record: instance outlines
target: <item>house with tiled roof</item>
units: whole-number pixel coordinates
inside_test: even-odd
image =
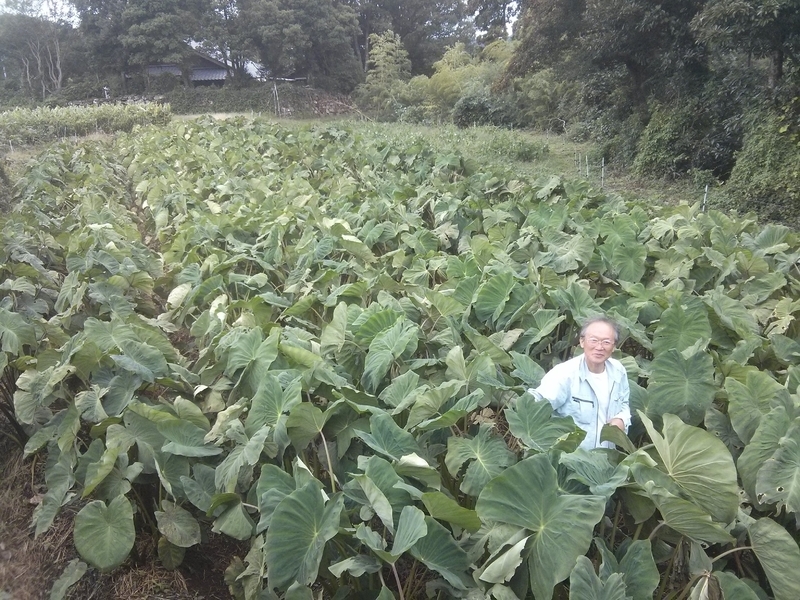
[[[207,86],[212,85],[221,87],[227,79],[228,69],[224,63],[195,50],[185,67],[189,81],[193,86]],[[179,77],[183,77],[182,65],[176,63],[148,64],[147,71],[148,78],[153,78],[167,74]]]

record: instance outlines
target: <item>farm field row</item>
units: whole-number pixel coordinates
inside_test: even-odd
[[[388,128],[337,123],[291,125],[246,118],[204,119],[136,129],[105,141],[54,145],[31,164],[15,191],[25,201],[4,220],[1,318],[3,367],[16,378],[17,392],[2,400],[26,431],[26,454],[46,453],[46,491],[32,518],[36,536],[46,533],[66,505],[75,510],[74,541],[81,560],[71,563],[54,589],[66,591],[89,574],[123,565],[144,529],[151,532],[161,564],[178,570],[186,553],[214,536],[229,536],[250,550],[230,563],[227,582],[240,598],[311,598],[321,589],[331,598],[551,598],[651,598],[720,588],[727,598],[800,598],[800,551],[797,546],[798,406],[798,267],[800,238],[788,228],[703,210],[700,204],[659,206],[600,192],[597,186],[553,175],[527,177]],[[580,451],[581,430],[526,393],[552,365],[571,355],[580,321],[599,312],[612,315],[625,330],[617,355],[629,373],[636,419],[628,437],[611,431],[618,450]],[[538,151],[508,137],[508,148]]]

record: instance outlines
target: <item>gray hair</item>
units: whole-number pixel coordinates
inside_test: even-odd
[[[583,322],[580,333],[580,337],[581,339],[585,337],[588,327],[596,323],[603,323],[609,325],[613,329],[615,337],[615,344],[618,343],[620,336],[620,328],[617,322],[606,316],[601,315],[589,318]]]

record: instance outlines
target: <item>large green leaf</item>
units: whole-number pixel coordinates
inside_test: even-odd
[[[694,425],[701,423],[706,411],[712,404],[717,388],[714,382],[714,373],[712,357],[707,354],[699,353],[687,358],[683,357],[677,349],[670,349],[655,357],[651,366],[651,374],[647,397],[647,415],[653,417],[661,416],[668,413],[680,416],[685,422]]]
[[[474,306],[476,316],[482,321],[488,323],[493,323],[501,314],[516,283],[513,273],[505,271],[499,274],[493,275],[486,281],[482,283],[478,291]]]
[[[316,580],[325,545],[338,531],[340,514],[343,507],[343,496],[339,493],[326,503],[318,484],[314,482],[309,483],[285,497],[276,508],[266,537],[265,548],[265,560],[268,571],[269,584],[271,588],[285,589],[294,581],[308,586]]]
[[[166,538],[171,543],[178,547],[185,548],[198,544],[201,540],[201,535],[200,526],[196,519],[187,511],[176,504],[167,500],[162,500],[162,511],[153,511],[156,518],[159,530]]]
[[[646,269],[647,249],[645,246],[641,245],[629,246],[617,245],[614,249],[611,258],[611,263],[614,270],[620,279],[628,282],[635,283],[641,281]]]
[[[782,527],[774,521],[766,517],[761,517],[747,527],[753,549],[766,574],[776,600],[794,600],[800,597],[800,548],[794,538]]]
[[[651,540],[634,540],[627,548],[624,556],[619,562],[619,570],[623,575],[628,594],[635,600],[651,600],[661,578],[653,556]]]
[[[33,369],[22,372],[16,382],[17,389],[13,393],[14,407],[16,416],[23,424],[32,424],[36,421],[38,409],[49,406],[57,399],[64,396],[60,390],[63,380],[73,373],[75,369],[69,365],[63,365],[56,367],[50,366],[40,371]]]
[[[768,459],[772,457],[778,448],[781,440],[798,419],[794,415],[790,407],[778,406],[762,418],[750,442],[745,448],[738,460],[737,467],[745,490],[753,501],[757,499],[757,481],[759,471]]]
[[[628,474],[628,467],[624,464],[615,465],[611,463],[607,454],[592,452],[579,448],[573,452],[563,454],[560,458],[560,463],[567,466],[572,472],[568,478],[576,480],[587,486],[592,494],[610,499],[616,489],[627,482]]]
[[[578,282],[574,281],[567,287],[557,287],[547,290],[555,306],[561,309],[569,312],[576,321],[580,321],[603,312],[600,305],[589,292],[588,285],[582,285]]]
[[[428,532],[412,546],[410,550],[411,555],[430,569],[437,572],[445,578],[449,584],[460,590],[466,590],[468,580],[466,572],[470,564],[467,554],[456,542],[451,533],[433,518],[426,517],[424,522]]]
[[[367,391],[375,392],[387,373],[393,362],[410,348],[415,348],[418,341],[418,329],[414,324],[403,320],[398,320],[393,326],[375,336],[370,345],[364,365],[363,381]]]
[[[741,301],[732,298],[724,293],[723,288],[718,288],[704,295],[704,300],[714,311],[722,324],[734,332],[740,337],[745,339],[750,337],[759,332],[759,327],[753,315]]]
[[[370,418],[370,432],[357,431],[357,435],[375,451],[396,460],[408,454],[422,455],[421,450],[414,437],[409,433],[400,428],[388,413],[377,413]]]
[[[74,538],[76,548],[81,557],[92,565],[103,571],[108,571],[122,564],[133,547],[135,536],[132,506],[126,497],[118,496],[107,505],[101,501],[93,501],[82,508],[75,517]]]
[[[541,263],[550,265],[557,274],[575,270],[580,266],[589,262],[595,247],[595,240],[580,234],[572,235],[552,230],[543,230],[542,235],[543,240],[548,248],[548,252],[542,254],[538,259]]]
[[[382,522],[384,526],[390,533],[395,534],[392,505],[379,487],[366,475],[357,475],[352,479],[360,486],[366,501],[363,506],[371,510]],[[365,513],[362,508],[362,515]]]
[[[571,418],[554,416],[554,412],[549,402],[536,400],[531,394],[524,394],[513,407],[506,409],[505,413],[511,433],[527,448],[539,452],[545,452],[551,448],[563,437],[575,431],[577,427]]]
[[[429,492],[422,494],[421,499],[430,516],[438,520],[449,522],[473,533],[478,531],[482,525],[476,512],[462,506],[455,500],[446,495],[442,492]]]
[[[725,389],[728,394],[728,410],[734,430],[743,442],[749,443],[759,424],[763,415],[767,414],[778,401],[788,398],[788,391],[776,381],[768,373],[748,367],[744,383],[729,376],[725,381]]]
[[[640,417],[645,425],[658,454],[665,471],[680,488],[687,498],[706,511],[717,521],[726,524],[733,521],[739,506],[739,498],[736,469],[731,454],[718,438],[705,430],[687,425],[673,415],[664,415],[662,435],[657,432],[648,418],[640,413]]]
[[[599,496],[559,495],[556,472],[546,455],[540,454],[514,465],[488,483],[478,498],[476,509],[482,521],[505,523],[530,530],[535,533],[529,547],[528,565],[533,593],[536,598],[548,599],[552,597],[554,586],[569,576],[576,559],[587,551],[591,542],[593,529],[603,516],[605,500]]]
[[[23,351],[24,345],[34,349],[36,345],[36,333],[32,324],[26,321],[22,315],[9,311],[5,308],[0,308],[0,348],[13,356],[19,356]]]
[[[310,402],[303,402],[293,407],[287,419],[286,425],[288,434],[295,448],[299,450],[303,449],[321,433],[330,414],[329,412],[324,412]]]
[[[231,491],[235,485],[241,468],[247,465],[253,465],[257,463],[264,449],[264,444],[271,428],[266,425],[260,429],[248,440],[232,449],[222,462],[216,467],[215,476],[215,487],[220,490]]]
[[[778,441],[778,447],[772,456],[764,462],[757,475],[755,491],[759,502],[768,504],[777,503],[779,507],[785,506],[787,511],[793,513],[800,513],[800,419],[795,419],[785,434]]]
[[[166,359],[163,354],[158,348],[141,342],[130,340],[123,340],[118,344],[123,353],[122,355],[112,355],[111,358],[121,367],[139,376],[145,381],[153,384],[156,378],[165,376],[170,372]]]
[[[712,573],[717,579],[720,585],[721,590],[725,599],[729,598],[739,600],[759,600],[759,596],[745,583],[733,574],[726,572],[720,572],[716,571]]]
[[[677,497],[666,490],[649,481],[643,487],[647,497],[651,499],[658,509],[666,524],[676,531],[698,542],[729,544],[736,540],[722,527],[713,521],[710,514],[695,504]]]
[[[711,328],[708,317],[708,309],[698,298],[683,298],[672,303],[662,314],[653,337],[653,351],[656,356],[671,349],[682,352],[700,342],[708,342],[711,338]]]
[[[631,597],[626,594],[626,587],[622,575],[618,573],[611,574],[604,582],[596,574],[592,563],[586,556],[579,556],[570,576],[570,600],[626,600]]]
[[[465,436],[450,436],[447,441],[447,453],[445,459],[445,464],[451,475],[457,477],[465,463],[470,462],[459,487],[463,492],[472,496],[477,496],[489,480],[498,475],[507,467],[514,463],[514,456],[501,437],[492,435],[492,428],[482,424],[477,435],[471,439]]]
[[[289,412],[294,406],[300,403],[302,399],[301,394],[300,380],[294,380],[283,388],[277,377],[272,373],[268,372],[262,380],[256,392],[251,401],[251,407],[245,422],[245,430],[249,436],[264,425],[276,427],[284,414]]]
[[[406,506],[402,510],[397,526],[390,554],[395,560],[417,543],[423,537],[427,534],[427,527],[426,518],[423,512],[415,507],[411,506]]]

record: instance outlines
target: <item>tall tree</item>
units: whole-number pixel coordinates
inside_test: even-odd
[[[211,55],[217,57],[229,66],[229,75],[240,80],[248,77],[247,65],[250,60],[258,57],[248,37],[246,20],[239,0],[211,0],[210,4],[202,16],[201,23],[200,47]]]
[[[182,64],[192,53],[191,43],[199,29],[199,16],[203,7],[200,0],[128,0],[121,16],[124,31],[119,39],[127,53],[127,59],[130,64],[143,69],[148,65],[161,62]]]
[[[465,3],[460,0],[390,0],[384,4],[391,21],[392,30],[401,37],[411,60],[413,74],[430,74],[433,70],[433,64],[442,57],[447,47],[461,41],[471,44],[474,40],[474,27],[469,20]]]
[[[770,61],[769,86],[774,88],[783,78],[786,60],[792,61],[796,68],[800,66],[800,2],[796,0],[708,0],[703,8],[693,20],[693,26],[700,39],[724,49],[738,50],[757,57],[768,57]]]
[[[79,28],[89,51],[91,67],[96,73],[105,75],[111,73],[118,75],[121,81],[125,82],[125,75],[129,68],[128,56],[120,38],[125,32],[122,15],[127,5],[127,0],[70,0],[75,8],[80,20]]]
[[[519,2],[511,0],[468,0],[467,7],[468,13],[474,16],[474,23],[480,34],[481,41],[485,43],[507,38],[509,27],[518,13]]]
[[[676,74],[691,76],[703,71],[705,63],[705,52],[703,47],[698,45],[689,25],[703,4],[703,0],[670,0],[659,2],[648,0],[589,0],[584,15],[584,31],[581,37],[581,48],[585,57],[599,70],[609,70],[624,67],[629,77],[631,93],[635,95],[635,102],[644,102],[649,94],[655,91],[665,92],[664,86]]]
[[[349,6],[335,0],[249,0],[243,11],[249,27],[249,37],[257,50],[262,63],[272,77],[308,77],[318,86],[332,90],[350,92],[364,77],[352,42],[358,31],[357,13]]]
[[[369,61],[369,36],[373,33],[381,34],[390,29],[401,38],[412,64],[412,74],[430,74],[433,70],[433,63],[440,59],[448,47],[458,42],[473,43],[475,38],[475,28],[469,17],[466,0],[347,0],[349,4],[358,12],[360,29],[357,45],[364,69]]]
[[[512,77],[518,76],[565,61],[576,48],[584,27],[584,15],[586,8],[586,0],[527,0],[518,21],[515,25],[515,38],[520,43],[508,66],[508,74]]]
[[[651,93],[664,90],[675,75],[686,75],[685,82],[705,69],[705,48],[697,44],[690,25],[704,0],[672,0],[660,2],[649,0],[529,0],[522,16],[519,31],[520,45],[509,67],[509,75],[515,76],[547,67],[559,66],[562,77],[576,81],[606,73],[622,74],[629,99],[634,104],[643,104]]]
[[[0,62],[4,68],[0,76],[12,77],[18,80],[20,88],[26,90],[31,97],[43,100],[62,89],[67,74],[65,52],[69,46],[72,35],[72,28],[69,24],[53,22],[44,18],[22,14],[0,13]]]

